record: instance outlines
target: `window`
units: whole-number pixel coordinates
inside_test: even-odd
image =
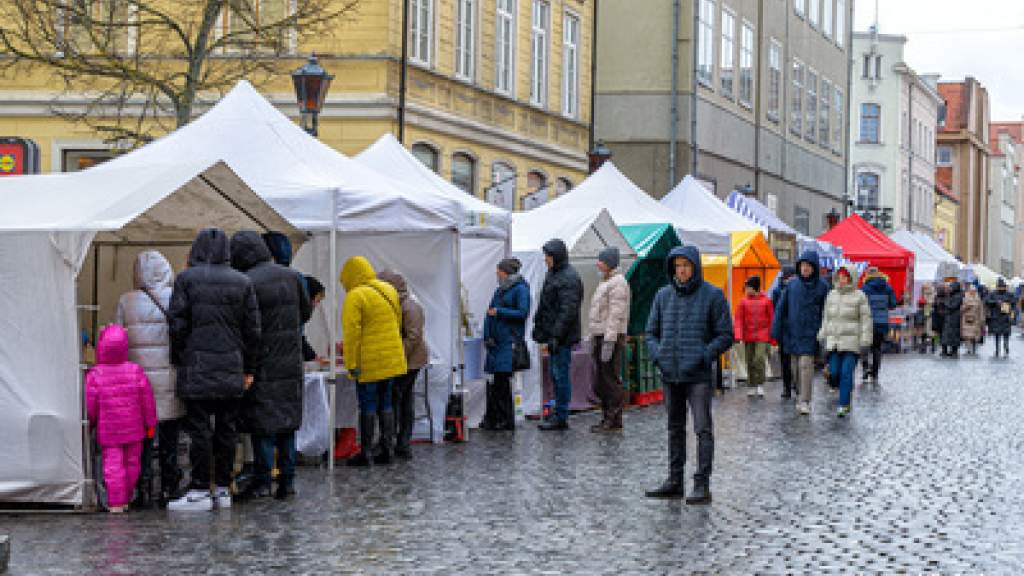
[[[698,39],[698,64],[697,75],[698,81],[710,87],[712,83],[714,63],[714,52],[713,48],[714,38],[714,20],[715,5],[714,0],[700,0]]]
[[[417,143],[412,146],[411,151],[414,157],[415,157],[426,166],[436,173],[439,171],[439,155],[437,149],[430,144],[422,143]]]
[[[937,151],[937,164],[941,167],[947,167],[952,166],[952,147],[948,146],[938,146]]]
[[[821,0],[809,0],[808,9],[807,13],[809,22],[814,28],[820,25],[819,17],[820,15],[820,4]]]
[[[515,73],[516,4],[516,0],[497,0],[496,29],[496,76],[495,85],[498,92],[509,95],[514,95]]]
[[[430,65],[432,56],[434,20],[433,0],[410,0],[409,9],[409,57],[411,61],[425,65]]]
[[[539,171],[533,170],[528,173],[527,180],[527,192],[522,199],[521,209],[528,210],[543,204],[548,200],[549,194],[546,175]]]
[[[734,53],[735,19],[733,13],[729,10],[723,7],[722,12],[721,58],[720,81],[722,94],[729,99],[733,99],[734,89]]]
[[[573,186],[572,182],[568,179],[564,177],[561,177],[556,180],[556,195],[561,196],[567,193],[571,190]]]
[[[475,195],[476,165],[475,159],[471,156],[465,153],[459,152],[452,155],[452,183],[458,188],[471,195]]]
[[[544,0],[533,0],[532,11],[532,57],[531,80],[531,103],[540,106],[546,105],[547,101],[548,69],[548,41],[550,18],[550,5]]]
[[[879,188],[880,178],[878,174],[873,172],[862,172],[857,175],[857,210],[877,210],[879,206]]]
[[[62,153],[62,172],[75,172],[87,169],[102,163],[113,158],[115,154],[109,150],[101,149],[65,149],[61,151]]]
[[[846,13],[845,4],[845,0],[836,0],[835,23],[835,40],[837,45],[841,48],[844,46],[845,38],[845,17]]]
[[[792,83],[790,107],[790,129],[796,135],[802,135],[802,106],[803,84],[803,65],[798,61],[794,59],[792,71]]]
[[[882,55],[875,55],[875,74],[874,78],[877,80],[882,80]]]
[[[740,55],[740,102],[748,108],[752,106],[754,87],[753,67],[754,49],[754,28],[749,24],[744,22],[742,27]]]
[[[880,105],[869,103],[861,104],[860,133],[860,142],[865,143],[874,143],[876,144],[880,142]]]
[[[492,166],[492,183],[487,191],[486,198],[488,202],[497,206],[510,210],[514,209],[515,203],[516,184],[517,176],[515,168],[512,166],[503,162],[495,162]]]
[[[844,135],[844,108],[843,91],[836,85],[834,93],[834,107],[836,115],[836,120],[833,126],[832,149],[837,155],[843,153]]]
[[[870,77],[871,54],[864,54],[862,62],[862,78],[865,79],[871,78]]]
[[[797,15],[801,16],[801,17],[805,14],[806,10],[806,0],[794,0],[794,9]]]
[[[810,214],[808,210],[800,206],[794,206],[794,229],[801,234],[806,235],[810,234],[809,224],[810,222]]]
[[[94,52],[109,54],[135,53],[138,27],[138,7],[127,0],[66,0],[59,4],[54,40],[58,51],[64,53],[88,54]]]
[[[806,100],[806,114],[805,137],[809,142],[814,142],[817,136],[818,95],[818,80],[817,73],[808,68],[806,82],[807,95]]]
[[[833,34],[833,0],[823,0],[822,25],[822,30],[825,37],[831,39]]]
[[[563,26],[563,63],[562,110],[564,115],[573,118],[577,117],[579,105],[579,57],[580,21],[577,16],[568,13],[564,15]]]
[[[767,115],[770,121],[778,123],[780,118],[780,100],[782,76],[781,73],[781,58],[782,48],[780,43],[776,39],[771,39],[769,46],[769,75],[768,79],[769,83],[767,101],[768,106]]]
[[[455,45],[455,72],[456,76],[466,80],[473,80],[475,71],[475,28],[476,24],[475,13],[476,0],[457,0],[457,15]]]
[[[831,110],[832,88],[831,82],[826,79],[822,78],[821,82],[819,115],[818,124],[819,133],[818,138],[818,143],[820,147],[828,149],[831,141]]]

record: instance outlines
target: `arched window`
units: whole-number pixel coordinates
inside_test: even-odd
[[[561,196],[568,192],[572,189],[573,185],[569,178],[561,177],[556,180],[556,185],[555,190],[557,196]]]
[[[516,189],[517,174],[514,167],[504,162],[495,162],[492,166],[492,179],[491,184],[487,191],[486,197],[487,201],[497,206],[510,210],[514,210]]]
[[[438,173],[439,167],[439,155],[437,149],[429,144],[420,142],[413,145],[411,149],[412,154],[421,162],[433,171]]]
[[[543,173],[537,170],[533,170],[528,173],[527,180],[528,193],[534,193],[542,190],[547,187],[547,176]]]
[[[454,185],[470,195],[475,195],[476,167],[476,162],[473,157],[463,152],[459,152],[452,155],[452,175],[451,180]]]

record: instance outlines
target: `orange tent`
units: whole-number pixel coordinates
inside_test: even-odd
[[[730,258],[719,255],[702,256],[702,263],[704,279],[724,290],[733,310],[744,295],[744,283],[749,277],[757,276],[761,278],[762,290],[767,290],[780,271],[780,265],[762,232],[758,230],[734,232],[731,235],[731,291],[729,284],[730,276],[729,272]]]

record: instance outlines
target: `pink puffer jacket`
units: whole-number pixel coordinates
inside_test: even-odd
[[[91,423],[97,428],[97,438],[100,446],[112,446],[140,441],[145,437],[147,430],[157,426],[157,417],[152,389],[142,367],[128,361],[128,337],[122,326],[110,325],[102,330],[97,347],[97,365],[88,372],[86,379],[86,394],[88,415]]]

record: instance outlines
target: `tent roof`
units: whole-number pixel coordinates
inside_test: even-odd
[[[766,206],[755,198],[749,197],[737,191],[733,191],[726,199],[726,205],[737,213],[759,226],[764,227],[772,231],[799,236],[798,232],[783,221]]]
[[[678,212],[696,217],[706,227],[716,231],[733,232],[751,230],[761,230],[762,226],[754,223],[731,209],[696,179],[688,174],[673,190],[661,200],[662,204],[669,207]]]
[[[990,268],[981,263],[972,263],[967,268],[976,276],[980,283],[991,289],[995,288],[998,280],[1001,276]]]
[[[637,253],[637,258],[646,258],[650,256],[657,256],[651,252],[658,247],[659,243],[666,235],[670,236],[669,243],[676,245],[680,243],[673,227],[667,224],[637,224],[635,225],[620,225],[619,228],[626,240]]]
[[[609,246],[618,247],[623,261],[635,259],[636,253],[626,240],[607,210],[603,209],[563,214],[561,218],[552,220],[550,213],[533,211],[513,214],[512,227],[512,251],[517,253],[540,252],[544,244],[554,238],[561,239],[566,245],[572,258],[596,258],[600,251]]]
[[[854,214],[843,220],[830,230],[818,237],[842,248],[844,256],[852,260],[870,259],[876,264],[904,267],[912,263],[914,258],[914,253],[901,246],[887,237],[858,215]],[[876,262],[887,258],[890,262]]]
[[[737,232],[732,234],[732,268],[780,268],[780,264],[760,231],[753,230],[744,232]],[[705,265],[709,266],[716,265],[726,265],[727,261],[725,256],[713,256],[704,259]]]
[[[932,241],[927,235],[917,232],[913,232],[905,230],[898,230],[890,235],[891,239],[909,250],[914,252],[918,262],[935,262],[935,263],[947,261],[956,262],[955,258]]]
[[[354,157],[355,160],[376,171],[385,174],[410,186],[417,190],[431,190],[460,204],[466,213],[467,219],[464,228],[464,233],[472,235],[492,235],[503,238],[508,236],[511,223],[511,215],[509,211],[486,202],[466,192],[447,181],[418,160],[390,133],[386,133],[365,150]]]
[[[206,113],[189,124],[137,150],[89,170],[105,172],[126,168],[148,169],[152,166],[193,162],[211,164],[222,159],[259,195],[297,227],[309,230],[323,230],[332,227],[332,194],[337,194],[337,226],[339,231],[418,231],[456,228],[465,220],[460,204],[430,190],[414,190],[343,155],[309,135],[275,108],[246,81],[241,81],[225,97]]]

